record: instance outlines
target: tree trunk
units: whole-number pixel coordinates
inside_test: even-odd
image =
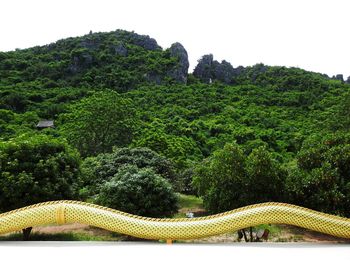
[[[33,227],[27,227],[29,228],[22,229],[23,236],[23,240],[26,241],[30,240],[29,239],[32,228]]]
[[[242,229],[243,235],[246,243],[247,241],[248,243],[248,239],[246,235],[245,229]]]

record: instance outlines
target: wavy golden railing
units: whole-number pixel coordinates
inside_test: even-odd
[[[75,201],[54,201],[33,205],[1,214],[0,215],[0,234],[16,231],[30,227],[49,224],[82,223],[102,228],[119,233],[141,238],[150,239],[163,239],[168,240],[191,239],[217,235],[261,224],[286,224],[293,225],[328,234],[339,237],[350,238],[350,219],[323,213],[293,205],[281,203],[265,203],[248,206],[215,215],[195,218],[167,219],[150,218],[137,216],[112,209],[87,203]]]

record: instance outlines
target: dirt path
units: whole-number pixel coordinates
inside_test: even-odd
[[[110,231],[95,227],[90,226],[85,224],[73,223],[74,224],[56,225],[52,225],[36,227],[33,228],[32,233],[45,234],[50,234],[71,233],[84,234],[90,236],[94,236],[103,238],[103,239],[119,241],[121,240],[120,236],[114,235],[113,236],[114,233]]]
[[[286,238],[286,242],[290,241],[293,242],[303,242],[324,243],[345,243],[350,244],[350,239],[340,238],[335,237],[330,235],[324,234],[317,232],[297,227],[286,225],[282,225],[281,237],[278,238]]]

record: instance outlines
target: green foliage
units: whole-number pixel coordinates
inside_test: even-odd
[[[248,198],[250,203],[259,202],[276,201],[284,199],[284,180],[285,172],[281,169],[279,164],[274,160],[269,152],[263,147],[258,148],[253,150],[249,155],[246,160],[246,172],[248,176],[248,182],[249,188],[246,190],[250,193]]]
[[[6,105],[6,108],[17,112],[24,112],[26,109],[28,102],[25,95],[20,93],[10,93],[10,94],[3,96],[0,101],[1,105]]]
[[[112,179],[103,184],[97,198],[97,202],[102,205],[130,213],[142,216],[157,217],[168,217],[174,214],[177,210],[177,198],[170,184],[165,179],[158,175],[152,170],[147,168],[139,169],[135,166],[125,166],[117,172]]]
[[[346,85],[341,88],[330,82],[328,90],[323,93],[323,100],[315,102],[308,110],[304,104],[293,102],[296,90],[290,89],[283,92],[278,91],[272,86],[261,87],[249,84],[238,86],[224,86],[218,83],[209,85],[199,84],[185,86],[179,85],[153,87],[149,86],[143,87],[125,94],[124,95],[134,101],[137,113],[141,120],[141,125],[136,132],[133,144],[139,146],[146,146],[170,158],[183,169],[189,167],[192,163],[185,160],[198,161],[208,156],[214,151],[223,147],[227,142],[234,141],[243,146],[245,153],[250,153],[254,148],[265,146],[274,153],[274,157],[287,162],[294,158],[301,146],[304,139],[310,135],[329,129],[328,124],[334,117],[334,113],[339,102],[339,98],[347,89]],[[306,89],[304,93],[313,92]]]
[[[177,177],[172,163],[166,158],[147,148],[114,148],[112,153],[100,154],[95,157],[86,158],[83,163],[82,168],[84,183],[87,191],[92,195],[97,193],[99,185],[108,181],[114,176],[126,165],[133,165],[140,169],[145,168],[151,169],[157,174],[170,181],[174,186],[178,186]]]
[[[37,135],[30,134],[23,135],[9,141],[0,141],[0,209],[2,212],[41,202],[54,200],[69,199],[76,199],[78,195],[80,168],[79,170],[80,159],[79,154],[65,143],[60,140],[51,138],[44,135]]]
[[[196,159],[200,156],[200,152],[196,145],[194,140],[185,136],[179,136],[168,134],[165,130],[165,125],[161,123],[157,120],[148,125],[141,131],[139,136],[135,138],[133,145],[140,147],[147,147],[157,152],[161,153],[165,156],[173,161],[179,169],[186,167],[191,159]]]
[[[289,173],[286,183],[286,187],[289,193],[289,200],[294,203],[325,212],[342,214],[346,216],[350,215],[348,209],[350,202],[350,138],[349,134],[340,133],[332,135],[329,135],[324,138],[320,138],[316,136],[310,138],[305,142],[301,151],[298,155],[298,166]]]
[[[195,171],[193,166],[196,164],[194,162],[189,168],[180,170],[178,173],[177,180],[176,179],[177,185],[177,190],[183,194],[192,195],[196,194],[196,190],[193,185],[193,179]]]
[[[196,209],[201,209],[203,206],[203,200],[200,198],[192,195],[188,195],[180,194],[179,197],[179,206],[182,210],[187,209],[187,210]]]
[[[90,156],[105,152],[111,151],[113,146],[124,146],[129,144],[132,138],[134,122],[134,112],[131,101],[127,99],[123,99],[118,93],[111,91],[97,92],[90,96],[70,106],[67,113],[60,115],[59,123],[61,123],[60,132],[63,136],[67,138],[70,143],[78,149],[82,156]]]
[[[240,148],[236,145],[226,144],[223,150],[219,150],[215,152],[210,160],[207,160],[201,165],[197,169],[195,180],[200,195],[203,196],[203,201],[204,205],[210,212],[214,213],[222,211],[226,211],[238,207],[247,203],[244,197],[247,192],[245,187],[245,182],[248,178],[245,178],[244,161],[244,155]]]
[[[341,105],[337,120],[342,124],[342,128],[346,130],[350,131],[350,92],[348,92],[344,97],[344,98]]]
[[[49,45],[20,50],[13,52],[1,53],[4,58],[0,59],[0,84],[7,85],[19,84],[34,81],[40,81],[45,88],[72,86],[77,87],[106,87],[122,92],[132,89],[142,84],[167,84],[175,81],[169,73],[178,67],[178,58],[170,56],[169,50],[163,50],[157,45],[156,41],[147,36],[121,30],[107,33],[94,33],[79,37],[63,39]]]
[[[279,167],[277,163],[273,161],[269,153],[263,148],[259,148],[246,157],[241,148],[236,144],[226,144],[222,150],[215,151],[212,157],[206,160],[197,168],[194,180],[200,194],[203,198],[204,206],[212,213],[220,212],[229,210],[249,204],[268,201],[277,201],[281,199],[283,192],[282,175]]]

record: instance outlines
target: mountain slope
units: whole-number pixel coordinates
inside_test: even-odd
[[[7,139],[25,132],[36,132],[35,125],[39,119],[59,119],[60,115],[68,111],[71,104],[100,90],[111,89],[122,93],[122,96],[131,100],[136,110],[138,124],[132,145],[149,147],[185,166],[191,161],[199,161],[228,142],[235,141],[245,146],[248,151],[260,145],[265,145],[280,158],[292,158],[299,150],[304,139],[314,133],[328,133],[344,128],[342,123],[347,123],[345,94],[349,93],[350,86],[341,80],[332,79],[325,75],[306,71],[298,68],[275,67],[259,64],[253,66],[233,68],[228,61],[216,62],[211,54],[203,56],[192,74],[188,74],[188,57],[185,48],[179,43],[173,44],[169,49],[163,50],[154,39],[131,32],[118,30],[108,33],[93,33],[80,37],[64,39],[45,46],[0,53],[0,124],[0,137]]]
[[[147,36],[121,30],[107,33],[91,33],[85,36],[65,39],[45,46],[0,53],[0,85],[10,85],[28,82],[36,82],[37,85],[49,88],[66,86],[102,88],[108,87],[118,91],[126,91],[146,83],[151,84],[186,83],[188,66],[188,59],[186,50],[178,43],[173,44],[169,49],[163,50],[154,39]]]

